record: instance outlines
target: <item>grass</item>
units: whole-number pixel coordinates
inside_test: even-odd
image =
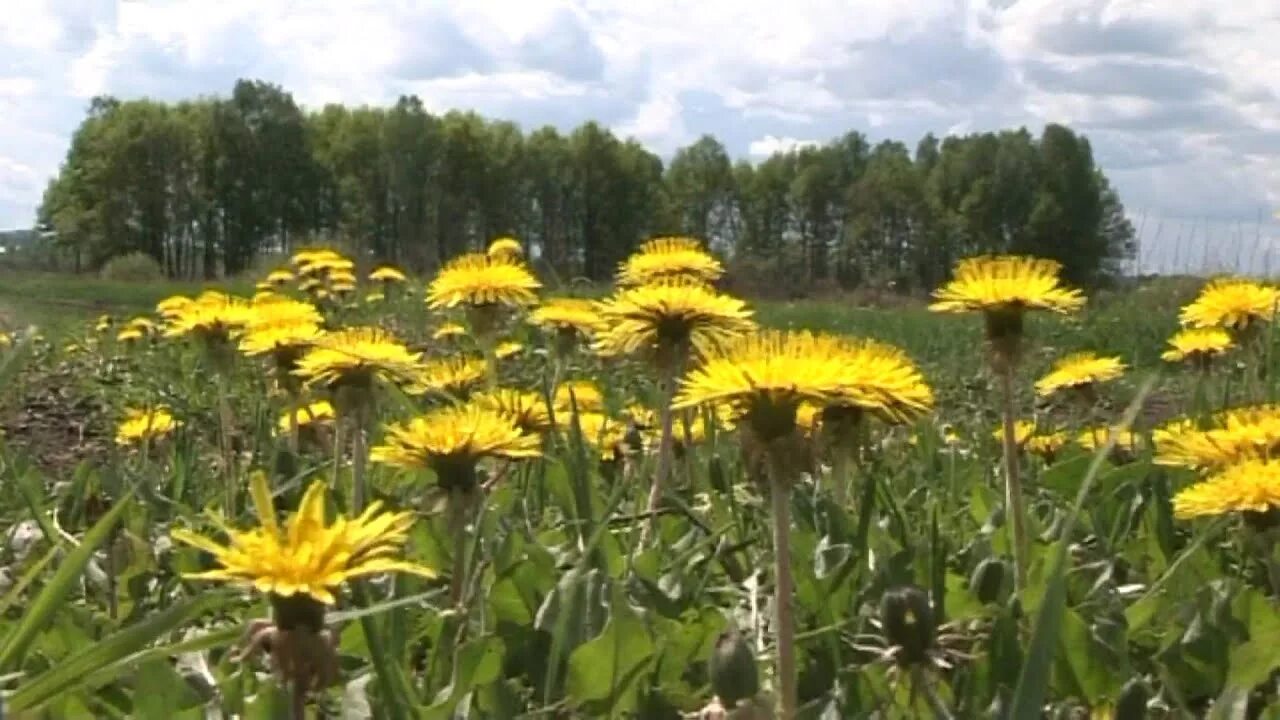
[[[1023,457],[1031,560],[1027,589],[1015,595],[1010,576],[1011,539],[1002,506],[996,403],[977,319],[936,316],[920,303],[887,310],[818,300],[757,305],[761,324],[875,337],[902,347],[918,361],[939,399],[935,413],[910,427],[871,426],[844,503],[836,502],[828,467],[811,464],[789,494],[800,717],[1189,717],[1279,713],[1276,595],[1268,576],[1276,532],[1228,517],[1212,522],[1174,519],[1170,500],[1195,474],[1154,464],[1149,440],[1090,453],[1070,445],[1053,458]],[[144,315],[164,296],[199,292],[199,284],[141,285],[52,276],[0,278],[0,306],[10,327],[39,324],[47,338],[0,353],[0,381],[9,391],[0,403],[0,522],[15,529],[0,562],[0,685],[11,713],[53,717],[288,717],[298,704],[262,656],[238,663],[235,646],[249,620],[271,617],[265,598],[182,577],[210,566],[209,554],[171,541],[173,527],[218,534],[206,508],[237,528],[257,523],[242,477],[252,469],[268,473],[278,507],[294,508],[304,486],[316,479],[332,484],[331,512],[349,509],[354,459],[335,450],[333,431],[315,427],[294,452],[276,424],[285,402],[261,364],[241,357],[222,381],[190,343],[159,340],[126,347],[91,329],[97,314]],[[775,651],[771,603],[774,560],[768,495],[733,429],[715,426],[679,456],[649,544],[641,544],[654,454],[644,451],[622,462],[562,406],[541,460],[485,463],[479,479],[486,487],[460,524],[435,474],[372,464],[366,476],[373,499],[416,516],[405,555],[442,573],[436,581],[404,576],[354,583],[324,619],[336,642],[339,682],[306,700],[332,716],[408,718],[686,717],[711,703],[724,673],[710,673],[706,662],[723,630],[739,628],[762,681],[757,701],[770,705]],[[1157,282],[1097,298],[1077,319],[1036,318],[1028,325],[1029,351],[1018,379],[1018,410],[1073,432],[1132,418],[1157,394],[1185,413],[1197,396],[1212,406],[1263,402],[1270,392],[1255,372],[1267,354],[1241,356],[1209,379],[1161,366],[1159,354],[1193,288],[1181,282]],[[506,331],[527,349],[494,367],[500,385],[545,393],[555,379],[595,380],[614,424],[628,402],[652,405],[656,392],[648,365],[576,353],[558,365],[534,330],[515,322]],[[1120,355],[1133,369],[1086,408],[1035,399],[1028,387],[1054,358],[1081,348]],[[381,324],[435,357],[477,351],[430,340],[431,330],[449,318],[427,312],[419,296],[326,311],[332,324]],[[891,633],[880,597],[906,584],[925,589],[936,626],[916,656],[901,649],[918,640]],[[170,436],[139,447],[116,446],[111,435],[125,408],[165,404],[183,424]],[[379,395],[370,440],[379,444],[384,427],[447,401],[388,390]],[[448,605],[452,568],[459,568],[461,606]]]

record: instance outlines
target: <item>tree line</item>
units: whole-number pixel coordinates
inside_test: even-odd
[[[258,255],[320,242],[339,243],[358,256],[395,262],[428,272],[449,258],[501,235],[515,235],[544,269],[563,279],[605,280],[638,243],[657,234],[689,234],[703,238],[728,260],[731,278],[771,289],[870,286],[914,290],[937,286],[958,257],[984,252],[1021,252],[1059,259],[1069,280],[1090,286],[1113,278],[1134,249],[1134,233],[1118,197],[1094,161],[1088,139],[1061,125],[1047,125],[1038,138],[1025,129],[938,138],[928,134],[912,149],[894,140],[874,144],[857,131],[829,143],[777,152],[758,163],[734,161],[721,143],[709,135],[677,151],[668,163],[633,139],[621,139],[593,121],[565,133],[548,126],[526,133],[514,122],[486,119],[472,112],[429,113],[416,96],[402,97],[391,107],[329,105],[308,113],[282,87],[241,79],[228,97],[206,97],[175,103],[95,97],[39,207],[37,225],[77,270],[97,268],[113,256],[146,252],[173,278],[214,277],[248,270]]]

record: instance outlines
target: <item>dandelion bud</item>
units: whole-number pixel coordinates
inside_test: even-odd
[[[722,633],[717,639],[708,663],[708,670],[712,689],[725,707],[731,709],[737,705],[739,701],[753,697],[760,691],[758,670],[754,656],[747,642],[737,629],[729,629]]]
[[[884,635],[890,645],[899,648],[897,660],[900,665],[913,665],[924,661],[935,640],[935,620],[928,595],[918,587],[909,585],[888,590],[882,598],[880,612]]]
[[[712,488],[721,493],[726,493],[731,492],[731,487],[727,478],[722,458],[717,454],[711,457],[708,466],[708,476],[709,482]]]
[[[973,573],[970,580],[970,589],[983,604],[997,603],[1003,595],[1007,570],[1006,564],[998,558],[988,557],[978,564]]]
[[[1147,704],[1149,697],[1148,689],[1140,677],[1134,677],[1124,685],[1117,700],[1113,717],[1117,720],[1141,720],[1147,716]]]

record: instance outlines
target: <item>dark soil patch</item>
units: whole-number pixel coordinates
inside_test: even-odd
[[[60,477],[71,472],[84,460],[105,459],[111,439],[106,433],[107,424],[104,411],[95,401],[77,393],[71,371],[65,367],[46,372],[29,375],[22,384],[22,394],[17,398],[13,398],[0,413],[0,427],[9,446],[25,452],[40,469],[51,477]]]

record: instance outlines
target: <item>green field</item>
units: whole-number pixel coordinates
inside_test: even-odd
[[[115,329],[170,295],[198,293],[200,285],[123,283],[58,276],[0,277],[0,320],[9,331],[37,325],[44,339],[20,341],[1,355],[0,517],[11,532],[0,563],[0,689],[16,717],[689,718],[736,685],[760,691],[735,717],[759,717],[777,689],[772,590],[776,578],[769,498],[736,429],[706,419],[686,436],[648,539],[646,498],[657,461],[649,433],[633,455],[605,444],[633,402],[653,409],[658,396],[651,367],[638,360],[602,360],[581,348],[557,365],[548,340],[518,318],[503,324],[505,338],[524,343],[523,351],[487,366],[487,380],[459,384],[463,396],[488,383],[545,394],[555,380],[595,380],[603,407],[549,404],[562,418],[542,439],[540,460],[484,460],[471,506],[443,489],[437,472],[359,463],[350,422],[336,439],[331,428],[293,448],[277,421],[288,400],[260,359],[219,360],[183,338],[118,343]],[[790,493],[790,536],[800,718],[1035,717],[1279,717],[1280,567],[1272,527],[1231,516],[1194,522],[1173,517],[1170,497],[1195,479],[1190,470],[1155,465],[1148,430],[1177,414],[1269,401],[1276,395],[1270,335],[1205,376],[1163,364],[1159,357],[1198,281],[1168,280],[1098,297],[1078,316],[1031,318],[1016,400],[1018,414],[1074,435],[1118,422],[1128,406],[1138,415],[1134,444],[1106,456],[1069,444],[1052,458],[1023,457],[1031,563],[1026,588],[1014,592],[997,428],[999,405],[978,318],[938,315],[920,299],[889,308],[857,307],[842,298],[751,304],[761,325],[876,338],[907,350],[937,396],[933,412],[903,427],[869,423],[855,465],[833,463],[817,433],[805,440],[805,470]],[[273,674],[264,652],[240,662],[236,653],[249,620],[273,617],[266,597],[182,576],[214,567],[208,553],[173,540],[172,530],[192,529],[223,542],[218,526],[255,527],[248,476],[264,471],[277,509],[293,511],[311,481],[333,488],[328,511],[350,513],[355,486],[414,519],[403,555],[440,573],[433,581],[406,574],[349,582],[324,620],[335,643],[333,684],[302,699]],[[432,330],[464,316],[428,311],[419,292],[380,303],[324,307],[331,327],[378,324],[437,360],[478,353],[474,340],[435,341]],[[1030,384],[1055,360],[1077,349],[1119,355],[1130,369],[1082,406],[1033,397]],[[370,444],[386,442],[391,424],[450,407],[454,395],[401,388],[381,390],[367,427]],[[166,406],[181,426],[140,445],[116,444],[114,435],[128,408]],[[908,615],[910,630],[890,628],[899,587],[921,587],[932,603]],[[729,671],[706,664],[723,632],[735,625],[746,648]],[[329,657],[327,648],[307,645],[299,657]],[[93,329],[103,313],[118,321],[110,331]],[[274,648],[289,652],[290,636],[276,634]]]

